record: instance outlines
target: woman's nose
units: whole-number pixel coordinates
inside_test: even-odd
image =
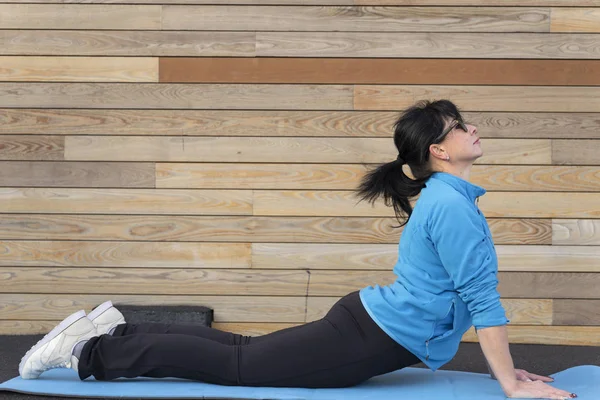
[[[472,129],[471,130],[471,135],[473,135],[477,133],[477,127],[473,125],[471,125]]]

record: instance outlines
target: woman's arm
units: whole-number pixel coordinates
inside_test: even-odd
[[[495,326],[481,329],[478,329],[479,342],[489,367],[491,375],[498,380],[504,392],[509,396],[514,390],[517,384],[516,373],[511,355],[510,356],[508,337],[506,326]]]

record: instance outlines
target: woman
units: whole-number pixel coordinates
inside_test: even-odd
[[[395,123],[394,141],[399,154],[396,160],[381,166],[365,176],[358,191],[361,198],[373,202],[381,197],[393,207],[399,220],[405,217],[398,261],[394,269],[398,279],[390,285],[366,287],[339,300],[323,319],[258,337],[247,337],[200,326],[175,326],[159,324],[125,324],[122,316],[110,302],[104,303],[87,316],[81,311],[70,316],[45,337],[24,356],[18,369],[24,379],[35,379],[46,369],[60,367],[76,369],[81,380],[93,375],[98,380],[109,380],[121,377],[176,377],[226,385],[301,387],[319,388],[352,386],[376,376],[422,362],[434,371],[454,357],[462,336],[474,324],[480,344],[493,373],[508,397],[564,399],[577,396],[547,385],[553,379],[514,369],[509,350],[506,327],[508,322],[497,291],[497,259],[487,222],[475,203],[485,189],[468,182],[473,163],[483,154],[476,128],[464,122],[456,106],[447,100],[433,102],[421,102],[405,111]],[[412,179],[403,170],[404,163],[411,167]],[[409,201],[420,194],[413,209]]]

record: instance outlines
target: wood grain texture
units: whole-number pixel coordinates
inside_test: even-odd
[[[377,138],[307,138],[219,137],[131,137],[109,136],[70,136],[65,138],[65,160],[152,161],[236,162],[270,163],[275,162],[312,162],[345,163],[349,162],[370,163],[393,159],[395,150],[391,148],[391,139]],[[115,152],[116,147],[119,151]]]
[[[600,326],[600,300],[581,300],[559,299],[553,301],[553,325],[593,325]]]
[[[552,222],[552,245],[600,245],[600,220],[592,219],[554,219]]]
[[[0,271],[0,282],[4,288],[3,293],[94,294],[123,294],[184,295],[268,295],[304,296],[307,290],[308,274],[304,271],[272,271],[208,269],[170,269],[148,268],[67,268],[3,267]]]
[[[140,216],[104,215],[100,216],[68,214],[55,215],[49,214],[0,214],[0,239],[9,240],[88,240],[133,241],[221,242],[225,241],[234,242],[325,243],[354,243],[358,244],[379,243],[398,244],[402,229],[394,229],[398,224],[394,218],[342,217],[237,217],[221,216],[217,219],[213,217],[156,215]],[[488,223],[496,244],[551,244],[551,221],[542,219],[489,219]]]
[[[64,160],[64,150],[65,138],[58,136],[35,136],[13,135],[0,135],[0,160]]]
[[[163,29],[171,30],[278,31],[351,31],[366,32],[377,31],[412,32],[548,32],[550,28],[550,10],[546,8],[508,8],[464,7],[458,8],[410,7],[313,7],[305,5],[301,6],[232,6],[228,7],[216,6],[190,6],[164,5],[163,10]]]
[[[210,85],[176,84],[86,83],[0,83],[0,107],[39,107],[76,108],[141,108],[230,109],[352,109],[352,87],[340,85],[254,85],[218,84]]]
[[[510,324],[519,325],[551,325],[553,312],[553,300],[549,299],[501,299],[502,304],[505,309],[507,317],[510,321]],[[307,297],[307,321],[312,321],[322,318],[338,299],[338,297]],[[587,300],[585,301],[593,302],[593,300]]]
[[[230,295],[226,296],[154,295],[127,295],[111,294],[110,299],[116,307],[123,305],[149,305],[172,306],[182,305],[191,306],[204,306],[214,309],[214,321],[265,322],[304,322],[306,312],[305,307],[306,299],[300,296],[296,297],[278,296],[242,296]],[[0,321],[13,319],[32,320],[55,319],[59,320],[72,313],[82,309],[90,310],[106,300],[106,295],[54,294],[0,294]]]
[[[159,71],[157,58],[111,57],[43,57],[31,56],[27,57],[15,56],[0,56],[0,80],[15,82],[51,81],[56,82],[158,82]]]
[[[579,165],[600,165],[600,156],[595,150],[600,142],[593,140],[556,140],[552,142],[552,162],[556,164]]]
[[[108,0],[112,4],[188,4],[192,5],[205,4],[219,4],[224,5],[237,4],[260,5],[287,5],[291,4],[300,5],[384,5],[409,6],[421,5],[426,6],[472,6],[476,5],[485,6],[550,6],[565,7],[598,6],[598,0],[579,0],[575,3],[571,0]],[[107,0],[36,0],[37,3],[83,3],[87,4],[102,3],[106,3]],[[3,3],[19,3],[23,0],[4,0]]]
[[[0,14],[4,16],[0,21],[0,29],[116,29],[139,30],[161,30],[161,7],[152,5],[120,5],[88,4],[84,5],[70,4],[0,4]]]
[[[15,213],[74,213],[97,214],[190,214],[221,215],[250,215],[252,211],[252,201],[251,194],[247,191],[214,191],[131,189],[94,189],[42,188],[0,188],[0,212]]]
[[[97,110],[59,109],[5,109],[0,109],[0,134],[75,135],[169,136],[279,136],[290,137],[297,136],[316,137],[392,137],[394,123],[399,112],[357,111],[275,111],[265,110],[243,111],[217,110],[130,110],[108,109]],[[479,134],[482,138],[549,139],[600,139],[600,113],[520,113],[498,112],[467,112],[462,113],[466,120],[478,127]]]
[[[392,269],[398,260],[398,246],[394,244],[375,244],[358,246],[354,244],[312,244],[252,243],[252,267],[260,269],[300,269],[305,268],[331,270],[379,270],[388,271]],[[503,271],[526,272],[595,272],[600,273],[600,266],[597,261],[600,256],[600,247],[543,246],[497,245],[496,250],[498,257],[498,270]]]
[[[52,30],[51,37],[46,30],[0,30],[0,55],[28,56],[32,55],[45,56],[182,56],[195,57],[199,56],[214,57],[256,57],[256,47],[255,32],[212,32],[160,31],[138,31],[122,30],[116,31],[94,30]]]
[[[365,202],[359,202],[354,192],[342,191],[287,191],[273,190],[269,191],[255,190],[253,194],[253,211],[255,216],[279,215],[310,216],[353,216],[390,217],[394,215],[392,208],[386,206],[380,201],[373,206]],[[489,192],[480,198],[479,207],[487,217],[502,218],[596,218],[600,215],[600,211],[596,205],[600,200],[600,193],[566,193],[546,192],[542,194],[535,192]],[[544,202],[539,201],[543,197]]]
[[[57,241],[0,241],[0,266],[67,267],[95,267],[170,268],[251,268],[251,245],[244,243],[190,243],[168,242],[123,242]]]
[[[600,10],[597,8],[551,8],[551,32],[600,32]]]
[[[600,282],[600,273],[571,273],[565,272],[561,273],[533,272],[498,272],[498,290],[501,296],[507,298],[536,298],[540,299],[547,298],[596,299],[600,298],[600,294],[597,289]],[[342,272],[338,271],[312,270],[309,289],[309,296],[342,296],[352,291],[374,284],[385,285],[394,282],[395,276],[391,271],[357,271],[347,270]]]
[[[467,59],[412,59],[308,58],[200,58],[162,57],[159,62],[160,82],[171,83],[311,83],[334,84],[456,84],[537,85],[600,85],[600,60],[489,60]]]
[[[0,161],[0,186],[19,187],[63,187],[98,188],[102,187],[111,188],[155,188],[155,167],[153,163],[133,163],[125,162],[121,163],[105,162],[53,162],[35,161],[31,162],[21,161]]]
[[[356,85],[354,91],[354,109],[359,110],[394,110],[403,109],[410,106],[420,99],[429,98],[449,98],[463,110],[474,111],[520,111],[529,112],[533,111],[548,112],[600,112],[600,88],[592,87],[504,86],[455,86],[415,85],[411,86],[377,85]]]
[[[429,33],[367,32],[259,32],[256,35],[256,55],[260,57],[335,57],[410,58],[454,58],[517,59],[521,58],[534,59],[600,59],[600,38],[593,34],[584,34],[557,33],[552,35],[541,33],[450,33],[433,32]]]

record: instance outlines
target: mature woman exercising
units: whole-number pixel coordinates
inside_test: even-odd
[[[435,371],[454,357],[464,333],[474,324],[484,356],[507,397],[565,399],[577,396],[549,385],[552,379],[514,368],[509,349],[506,326],[508,322],[497,291],[497,257],[487,222],[476,203],[486,190],[468,181],[473,163],[483,154],[476,127],[465,123],[456,105],[446,100],[420,102],[403,112],[395,123],[394,142],[399,154],[396,160],[380,166],[365,176],[358,190],[361,199],[373,202],[382,197],[394,210],[404,228],[400,242],[398,261],[394,268],[397,279],[387,286],[370,286],[344,296],[320,320],[257,337],[248,337],[201,326],[180,326],[161,324],[126,324],[122,315],[110,302],[102,304],[86,316],[83,310],[69,316],[26,353],[18,368],[23,379],[34,379],[47,369],[61,367],[74,368],[82,381],[92,375],[98,380],[110,380],[122,377],[175,377],[226,385],[325,388],[353,386],[375,376],[422,362]],[[412,177],[406,176],[403,164],[410,166]],[[413,210],[410,200],[419,195]]]

